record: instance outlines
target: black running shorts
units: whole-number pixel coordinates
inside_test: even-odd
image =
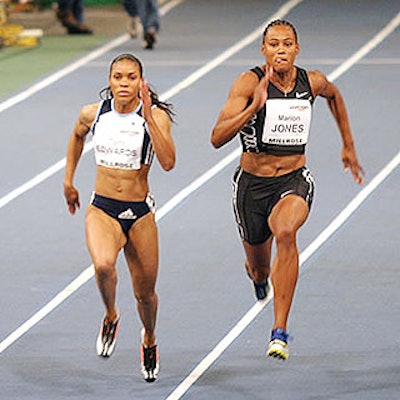
[[[282,198],[290,194],[295,194],[304,198],[310,208],[313,199],[314,187],[314,180],[308,168],[304,167],[282,176],[274,177],[259,177],[246,172],[240,167],[238,167],[233,177],[233,205],[236,221],[241,239],[252,245],[260,244],[266,241],[272,234],[271,230],[268,224],[268,218],[275,204]]]

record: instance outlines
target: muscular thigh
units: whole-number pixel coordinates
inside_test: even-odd
[[[303,225],[307,218],[309,213],[309,208],[307,203],[301,196],[295,195],[288,195],[276,203],[268,219],[268,223],[273,234],[276,237],[282,233],[295,232]]]
[[[116,220],[109,216],[101,210],[89,204],[86,214],[86,239],[88,248],[95,265],[115,262],[116,259],[119,252],[126,242],[126,239],[119,224]]]
[[[129,239],[124,249],[125,254],[128,266],[135,284],[137,282],[141,282],[154,285],[157,276],[158,268],[158,236],[157,227],[153,213],[149,213],[139,219],[129,231]]]

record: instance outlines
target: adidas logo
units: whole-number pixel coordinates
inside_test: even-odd
[[[128,208],[128,209],[122,212],[118,215],[118,218],[123,219],[128,219],[133,220],[137,218],[137,215],[133,212],[131,208]]]

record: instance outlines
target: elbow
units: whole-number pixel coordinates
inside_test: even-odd
[[[171,170],[175,167],[175,161],[176,163],[175,157],[171,157],[171,158],[163,162],[162,165],[163,170],[167,171],[167,172]]]
[[[221,144],[216,140],[212,138],[211,140],[211,144],[214,148],[219,149],[217,148],[221,147]]]
[[[217,134],[216,136],[215,131],[213,131],[210,141],[212,146],[217,149],[221,147],[223,144],[223,142],[222,141],[218,139]]]

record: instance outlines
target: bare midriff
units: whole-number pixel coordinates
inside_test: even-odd
[[[241,160],[240,164],[244,171],[260,177],[273,177],[285,175],[304,166],[306,161],[305,155],[301,154],[280,156],[262,153],[253,153],[247,152],[242,154]]]
[[[123,201],[143,201],[149,191],[148,179],[149,167],[148,165],[142,165],[139,170],[128,170],[109,168],[101,166],[97,166],[97,173],[95,187],[95,192],[100,195],[111,198]]]

